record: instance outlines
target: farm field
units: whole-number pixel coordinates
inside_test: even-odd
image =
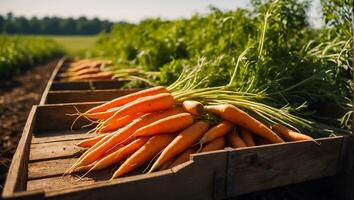
[[[51,17],[27,19],[10,15],[0,18],[4,20],[3,32],[38,31],[39,35],[0,35],[0,119],[1,149],[1,189],[4,183],[6,171],[10,168],[4,189],[4,197],[14,197],[19,192],[25,197],[33,197],[32,191],[40,191],[43,196],[58,199],[69,196],[74,200],[86,195],[95,198],[128,197],[134,199],[159,197],[201,199],[283,200],[354,198],[354,181],[353,90],[354,40],[352,2],[332,0],[318,2],[320,26],[315,26],[310,19],[313,13],[311,1],[283,0],[251,0],[249,6],[226,10],[211,6],[206,14],[196,13],[184,18],[169,19],[161,17],[144,18],[135,23],[102,21],[97,18],[63,18]],[[88,32],[93,35],[47,35],[40,32],[50,33]],[[29,112],[31,106],[36,105],[47,82],[41,103]],[[22,137],[12,162],[10,161],[21,133]],[[25,24],[29,22],[23,29],[15,24]],[[27,126],[21,132],[28,114]],[[155,190],[159,185],[163,190]]]

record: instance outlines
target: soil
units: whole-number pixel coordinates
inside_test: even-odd
[[[29,113],[33,105],[38,104],[44,89],[55,66],[59,59],[54,59],[52,61],[42,64],[30,69],[24,73],[9,80],[0,80],[0,158],[0,194],[1,192],[6,178],[6,174],[11,163],[11,160],[16,149]]]

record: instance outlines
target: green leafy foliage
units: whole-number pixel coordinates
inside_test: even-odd
[[[20,73],[30,67],[34,65],[44,61],[47,59],[55,57],[63,54],[63,49],[56,43],[52,40],[47,38],[36,37],[14,36],[8,36],[2,35],[0,38],[0,78],[8,78],[12,76]]]

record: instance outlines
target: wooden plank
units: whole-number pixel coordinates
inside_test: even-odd
[[[233,177],[229,177],[228,183],[233,183],[229,191],[230,196],[234,196],[272,188],[330,176],[334,175],[337,171],[337,165],[343,137],[331,138],[319,139],[320,145],[313,142],[295,142],[278,145],[270,145],[259,147],[235,150],[231,150],[229,163],[234,162],[234,169],[227,169],[233,171]]]
[[[72,140],[68,141],[52,142],[48,143],[32,144],[30,148],[29,161],[32,162],[38,161],[55,159],[64,158],[69,158],[74,157],[80,155],[83,151],[84,149],[76,145],[78,141],[76,140]]]
[[[44,105],[38,106],[37,113],[35,130],[36,134],[40,134],[47,131],[53,131],[70,130],[71,125],[77,116],[67,116],[70,114],[77,113],[75,106],[81,113],[93,107],[103,103],[104,102],[95,102],[93,103],[84,103],[66,104]],[[75,129],[80,129],[84,125],[91,123],[87,120],[82,117],[77,121],[73,127]]]
[[[40,134],[38,134],[34,133],[33,135],[32,142],[30,143],[35,144],[52,142],[64,141],[73,140],[80,140],[90,138],[98,135],[93,134],[87,134],[87,130],[79,130],[75,131],[53,131]]]
[[[50,79],[49,79],[45,89],[42,95],[39,105],[41,105],[45,104],[47,97],[51,87],[53,81],[57,74],[59,70],[62,66],[64,63],[66,59],[64,56],[63,58],[59,60],[56,66],[51,75]]]
[[[169,199],[213,199],[213,180],[215,171],[222,172],[226,163],[227,151],[222,151],[218,153],[213,153],[201,154],[193,158],[193,160],[182,165],[176,167],[171,170],[166,170],[146,175],[139,175],[121,178],[111,181],[107,181],[112,173],[103,172],[105,171],[90,174],[79,181],[76,177],[72,176],[55,177],[33,180],[28,181],[27,186],[28,190],[34,190],[42,187],[46,192],[48,199],[116,199],[118,196],[124,199],[150,199],[154,198]]]
[[[29,163],[28,166],[28,180],[43,178],[49,177],[62,175],[76,160],[77,162],[77,158],[70,158],[66,159],[58,159],[45,161]]]
[[[65,103],[86,102],[108,101],[110,101],[109,100],[139,91],[139,89],[108,89],[104,90],[70,90],[54,91],[50,91],[47,96],[46,102],[44,103],[49,104]]]
[[[50,90],[54,91],[57,90],[88,90],[107,89],[118,89],[122,87],[127,81],[109,80],[103,80],[99,81],[73,81],[69,82],[57,81],[53,81]]]
[[[17,147],[16,151],[14,155],[8,172],[7,177],[3,191],[2,196],[5,198],[12,197],[15,192],[22,191],[26,189],[27,168],[29,149],[31,140],[33,127],[34,126],[33,121],[34,116],[35,118],[36,112],[36,106],[33,106],[30,112],[20,140]]]

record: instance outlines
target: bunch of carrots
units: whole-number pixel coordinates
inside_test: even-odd
[[[77,145],[87,149],[67,171],[69,173],[86,171],[86,173],[103,169],[116,164],[118,168],[113,174],[112,179],[122,176],[145,164],[153,163],[149,169],[148,173],[158,170],[168,169],[188,161],[191,154],[224,149],[227,145],[233,148],[240,148],[264,144],[281,143],[286,141],[315,140],[309,136],[300,133],[280,124],[274,124],[269,127],[253,117],[243,110],[231,104],[204,104],[195,100],[180,100],[164,86],[158,86],[117,98],[79,114],[98,124],[91,132],[97,133],[97,136],[82,141]]]
[[[110,60],[87,59],[86,59],[81,59],[83,60],[78,60],[70,63],[68,67],[66,72],[60,75],[61,77],[66,78],[66,79],[71,81],[84,80],[102,80],[111,79],[113,75],[113,73],[109,72],[105,72],[101,70],[102,65],[103,66],[107,66],[112,65],[112,61]]]

